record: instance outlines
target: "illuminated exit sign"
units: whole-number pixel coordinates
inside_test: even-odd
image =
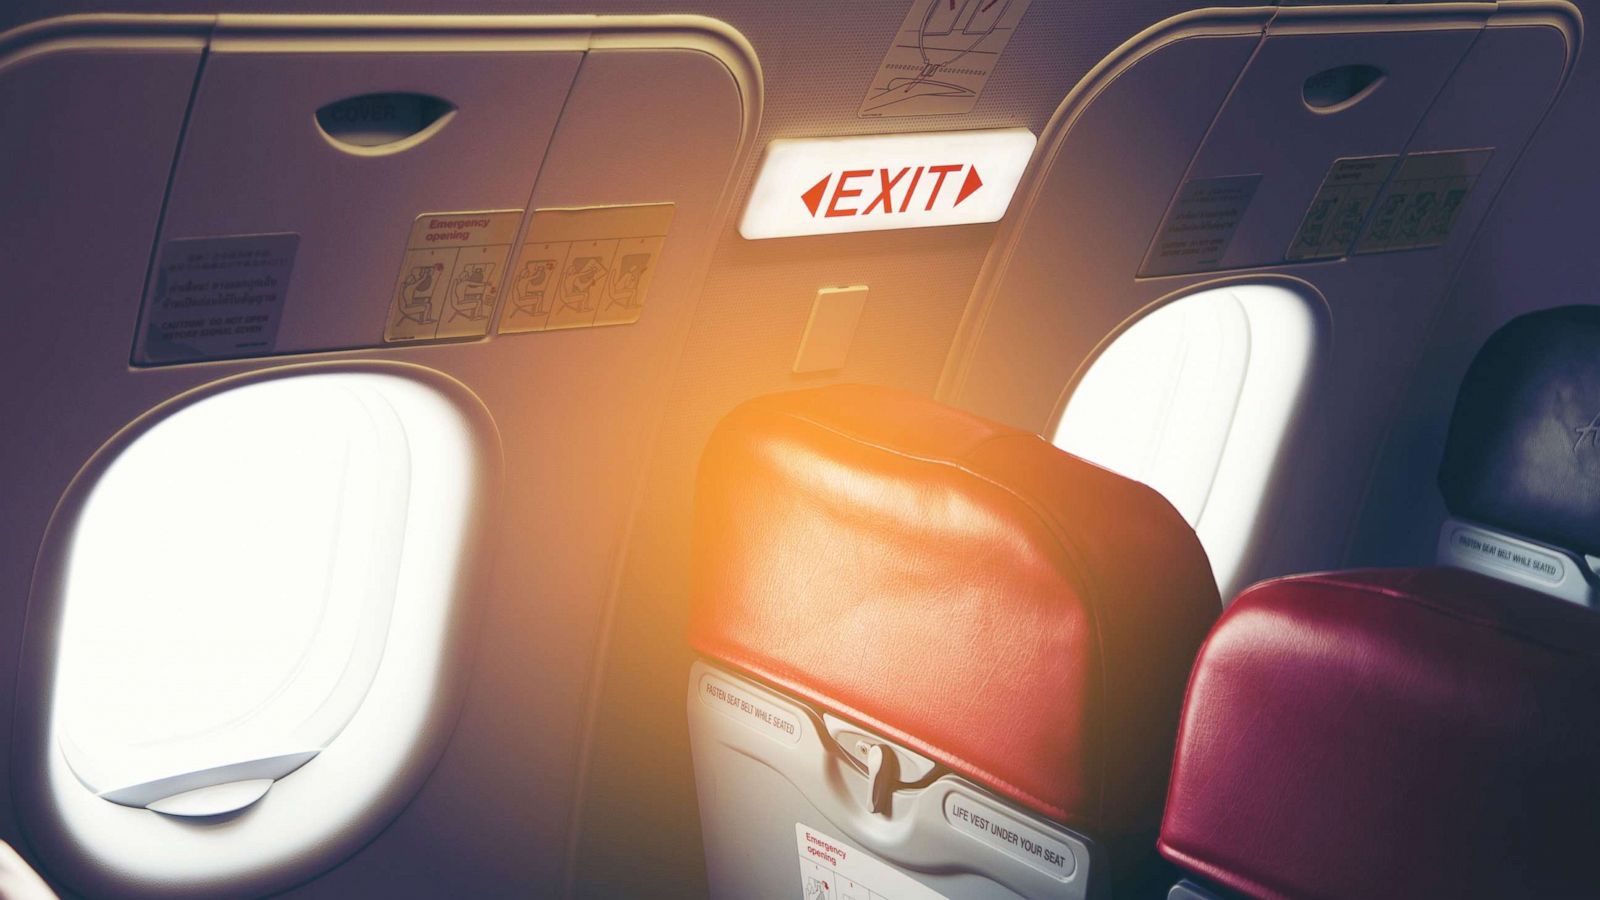
[[[769,146],[740,224],[741,236],[752,239],[995,222],[1004,215],[1032,153],[1036,139],[1030,131],[1018,129],[773,141]]]

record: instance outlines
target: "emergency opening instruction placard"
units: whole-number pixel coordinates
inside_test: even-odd
[[[1398,155],[1341,158],[1334,161],[1306,211],[1298,231],[1286,255],[1286,259],[1293,261],[1344,257],[1354,244],[1373,204],[1398,160]]]
[[[1445,243],[1468,196],[1493,154],[1492,148],[1408,154],[1378,201],[1370,223],[1355,249],[1357,254],[1438,247]]]
[[[889,865],[835,837],[797,822],[796,831],[800,859],[802,898],[806,900],[949,900],[945,896],[929,888]]]
[[[506,334],[629,323],[639,320],[651,281],[658,264],[675,207],[671,202],[637,205],[535,210],[518,256],[499,318],[498,333]]]
[[[417,217],[412,225],[390,301],[384,333],[385,342],[410,342],[480,337],[487,334],[499,292],[499,286],[524,213],[521,209],[424,214]]]
[[[162,246],[151,280],[132,360],[141,366],[258,356],[272,354],[299,241],[295,232],[169,240]]]

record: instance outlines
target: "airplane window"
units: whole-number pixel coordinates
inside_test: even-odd
[[[334,741],[362,704],[383,656],[402,581],[402,553],[427,555],[452,570],[458,548],[409,546],[421,521],[463,526],[472,466],[467,426],[454,405],[419,384],[389,375],[347,372],[306,375],[252,383],[204,398],[159,421],[125,448],[92,488],[69,549],[54,731],[64,758],[81,784],[107,801],[179,816],[214,816],[247,806]],[[437,581],[440,605],[446,603],[453,570]],[[440,444],[460,465],[437,465]]]
[[[1314,352],[1317,321],[1307,300],[1287,289],[1267,284],[1219,287],[1172,302],[1139,319],[1104,349],[1073,392],[1052,441],[1062,449],[1146,484],[1163,494],[1198,531],[1225,596],[1231,595],[1237,569],[1250,545],[1256,516]]]

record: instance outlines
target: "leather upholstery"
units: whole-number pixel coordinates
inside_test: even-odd
[[[1451,513],[1580,553],[1600,554],[1600,353],[1600,306],[1570,306],[1517,317],[1493,335],[1474,359],[1459,393],[1438,483]]]
[[[1600,889],[1593,856],[1600,845],[1600,616],[1564,602],[1456,569],[1420,569],[1309,575],[1268,582],[1250,589],[1230,606],[1204,645],[1189,687],[1160,844],[1166,858],[1229,889],[1264,898],[1593,898]]]
[[[1036,435],[991,423],[918,397],[881,388],[838,386],[759,398],[731,412],[711,438],[700,467],[694,539],[691,642],[699,652],[881,733],[1030,809],[1092,835],[1155,832],[1184,686],[1195,653],[1221,606],[1208,564],[1193,532],[1168,503],[1152,490],[1057,450]]]

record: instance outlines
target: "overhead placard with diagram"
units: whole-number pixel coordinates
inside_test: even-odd
[[[1286,254],[1286,259],[1292,261],[1341,258],[1349,253],[1380,191],[1394,168],[1398,155],[1339,158],[1334,161],[1307,209],[1296,235]]]
[[[1359,254],[1438,247],[1446,241],[1471,190],[1493,154],[1492,148],[1408,154],[1378,201],[1370,221],[1354,252]]]
[[[1032,0],[915,0],[895,35],[857,112],[860,117],[916,116],[966,113],[972,110],[1005,48]]]
[[[423,214],[417,217],[411,228],[389,305],[384,335],[385,342],[418,342],[482,337],[488,333],[503,276],[524,213],[521,209]]]
[[[498,333],[507,334],[630,323],[639,320],[674,212],[672,202],[635,205],[535,210],[511,275],[499,317]]]

